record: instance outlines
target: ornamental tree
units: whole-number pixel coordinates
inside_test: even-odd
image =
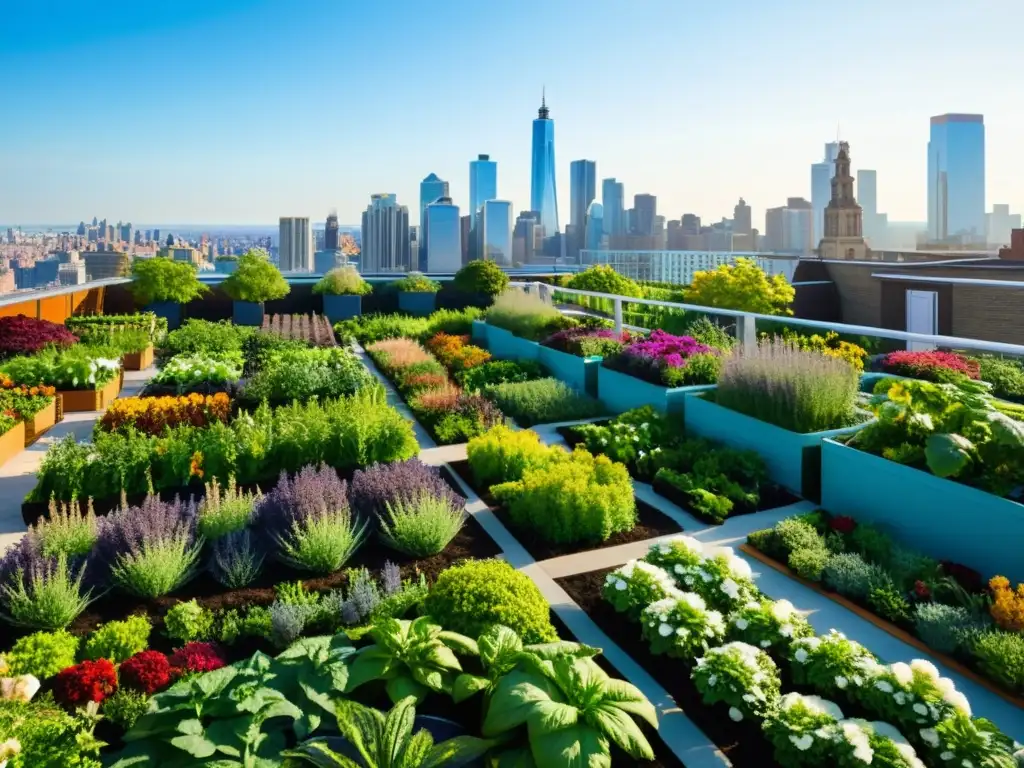
[[[153,258],[137,259],[133,262],[131,269],[132,284],[131,289],[136,299],[143,304],[166,302],[185,304],[201,296],[210,289],[199,281],[196,269],[191,263],[158,256]]]
[[[722,264],[716,270],[695,272],[692,283],[684,289],[684,300],[688,303],[717,308],[730,309],[772,315],[793,315],[789,307],[795,296],[795,291],[783,275],[769,276],[751,259],[737,258],[735,264]]]
[[[474,260],[462,267],[456,274],[453,281],[456,288],[463,292],[473,294],[481,294],[489,296],[497,296],[505,290],[509,283],[509,276],[492,260]]]
[[[239,258],[236,270],[222,284],[223,289],[228,296],[236,301],[241,301],[259,303],[282,298],[290,292],[290,286],[276,266],[271,263],[268,253],[262,249],[251,249]]]
[[[607,265],[594,265],[575,275],[566,281],[565,286],[572,289],[635,297],[640,297],[644,296],[642,287],[636,282],[622,275]]]

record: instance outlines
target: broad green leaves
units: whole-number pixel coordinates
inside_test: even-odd
[[[958,475],[971,463],[971,456],[974,446],[967,438],[956,434],[932,434],[926,439],[925,456],[929,468],[937,477],[953,477]]]

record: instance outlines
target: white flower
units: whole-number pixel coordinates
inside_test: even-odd
[[[864,763],[871,763],[873,755],[873,751],[870,746],[868,734],[862,726],[860,721],[845,721],[841,723],[843,737],[850,745],[854,747],[854,757]]]
[[[646,454],[643,450],[639,450],[638,453],[638,458],[642,459],[643,458],[644,458]]]
[[[608,442],[606,438],[601,438],[601,440],[600,441],[602,446],[607,446],[607,442]]]
[[[792,733],[789,737],[792,743],[801,751],[807,751],[812,745],[814,739],[812,735],[808,733],[798,737]]]
[[[875,687],[879,690],[885,693],[893,693],[893,687],[888,681],[880,680],[875,682]]]
[[[943,699],[948,703],[968,717],[973,716],[969,702],[964,694],[956,690],[943,694]]]
[[[897,681],[902,686],[910,686],[913,682],[913,672],[910,666],[903,662],[896,662],[890,666],[890,670],[893,674]]]
[[[939,736],[934,728],[929,728],[925,729],[921,729],[919,732],[921,739],[927,744],[932,747],[938,747],[939,743]]]
[[[928,708],[923,704],[918,702],[913,705],[913,710],[918,714],[924,716],[928,714]]]
[[[680,564],[676,564],[673,569],[675,573],[681,575],[685,572],[685,568]]]
[[[743,715],[741,711],[735,707],[730,707],[729,712],[729,718],[736,722],[743,720]]]
[[[944,761],[948,761],[952,760],[955,756],[953,752],[945,751],[940,754],[940,759]]]
[[[673,627],[666,623],[662,623],[659,627],[659,636],[666,637],[674,633]]]
[[[941,678],[938,670],[933,663],[924,659],[913,659],[910,664],[911,669],[926,676],[931,680],[936,682]]]
[[[692,575],[688,575],[683,578],[684,583],[688,586],[692,586],[694,583],[694,578]]]
[[[718,678],[717,674],[713,674],[708,677],[708,685],[712,687],[716,685]]]
[[[812,712],[819,714],[825,714],[830,716],[837,721],[844,719],[842,711],[835,703],[817,696],[811,695],[802,695],[798,693],[792,692],[783,696],[780,702],[780,706],[782,710],[787,710],[797,704],[801,704]]]
[[[720,589],[733,600],[738,599],[740,592],[739,585],[731,579],[725,578],[720,585]]]
[[[845,689],[848,684],[848,679],[843,676],[835,676],[835,682],[836,686],[840,689]]]
[[[682,626],[676,629],[676,635],[681,638],[689,637],[690,632],[688,628]]]
[[[734,577],[744,580],[750,580],[753,576],[752,568],[746,560],[742,558],[733,556],[729,561],[729,568]]]
[[[785,622],[789,620],[795,611],[794,607],[790,601],[783,599],[771,603],[771,612],[776,619],[781,622]]]
[[[620,579],[615,582],[615,589],[618,591],[623,591],[627,589],[627,585],[626,582]]]
[[[742,696],[742,700],[750,704],[757,702],[757,697],[752,693],[747,693]]]
[[[706,603],[700,596],[694,593],[684,593],[681,599],[681,602],[685,602],[689,607],[697,611],[706,611]]]
[[[740,617],[737,617],[734,622],[735,626],[741,631],[747,629],[748,625],[749,625],[747,620]]]
[[[780,626],[779,630],[779,634],[784,637],[792,637],[794,632],[794,628],[792,624],[787,623]]]
[[[797,662],[803,664],[808,660],[809,655],[807,650],[803,648],[796,649],[796,651],[794,656]]]

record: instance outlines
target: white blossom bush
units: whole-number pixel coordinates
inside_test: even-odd
[[[789,647],[794,640],[813,636],[814,632],[807,620],[788,600],[773,601],[766,598],[746,603],[729,615],[727,623],[727,634],[730,639],[747,643],[783,657],[787,654]]]
[[[752,571],[748,563],[734,554],[731,548],[702,549],[698,559],[690,544],[681,542],[674,545],[667,554],[660,549],[652,548],[646,559],[662,567],[672,575],[681,590],[699,594],[712,608],[727,613],[756,598],[760,593],[754,584]],[[684,540],[690,537],[677,537]]]
[[[833,629],[828,635],[794,639],[789,650],[790,668],[794,682],[799,685],[808,685],[823,694],[830,694],[838,689],[850,692],[868,683],[882,668],[870,651]]]
[[[723,617],[718,611],[708,608],[705,602],[698,594],[684,593],[679,597],[670,597],[656,602],[645,608],[642,614],[642,633],[654,654],[665,654],[687,661],[693,660],[705,653],[711,645],[719,645],[724,638],[725,626]]]
[[[781,683],[777,666],[765,652],[749,644],[741,642],[732,642],[710,649],[698,662],[690,675],[705,704],[723,703],[729,707],[728,715],[735,723],[748,719],[761,720],[778,705]]]
[[[843,722],[856,724],[869,735],[869,745],[872,751],[871,768],[925,768],[925,765],[918,756],[915,750],[899,730],[889,723],[877,721],[872,722],[856,719],[851,719]],[[843,755],[839,756],[837,763],[844,768],[848,765],[858,766],[857,757],[855,753],[845,760]]]
[[[603,597],[615,607],[616,611],[627,614],[635,620],[639,619],[643,609],[653,603],[668,597],[680,598],[682,594],[669,574],[661,568],[641,560],[634,560],[607,575],[602,592]]]
[[[912,734],[931,727],[957,713],[970,717],[971,709],[966,697],[956,689],[951,679],[942,677],[931,662],[918,659],[908,664],[900,662],[887,666],[879,665],[873,669],[870,681],[851,694],[859,703],[878,717],[899,727]]]
[[[989,721],[982,718],[973,719],[958,710],[933,728],[921,729],[918,733],[923,743],[922,752],[930,765],[954,768],[1015,768],[1020,764],[1015,754],[1022,748]]]
[[[787,768],[818,768],[829,765],[835,752],[835,742],[840,722],[844,718],[841,709],[834,703],[816,696],[805,696],[798,693],[789,693],[781,698],[778,708],[765,719],[763,725],[764,734],[773,747],[776,762]]]
[[[689,536],[679,535],[661,541],[652,545],[644,559],[672,574],[674,578],[678,578],[698,566],[705,559],[704,546],[701,542]]]

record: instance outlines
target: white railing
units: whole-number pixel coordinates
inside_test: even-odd
[[[613,306],[612,318],[616,331],[620,332],[625,328],[642,332],[650,329],[623,324],[623,303],[635,304],[696,312],[732,318],[736,320],[736,337],[748,348],[757,344],[757,322],[783,323],[791,327],[805,327],[820,330],[830,330],[841,334],[898,340],[936,347],[977,351],[1009,356],[1024,357],[1024,345],[940,335],[925,334],[866,326],[770,315],[675,302],[617,295],[561,287],[538,282],[513,282],[511,286],[539,296],[550,304],[554,292],[564,294],[610,300]],[[574,314],[597,314],[576,310],[568,310]]]

